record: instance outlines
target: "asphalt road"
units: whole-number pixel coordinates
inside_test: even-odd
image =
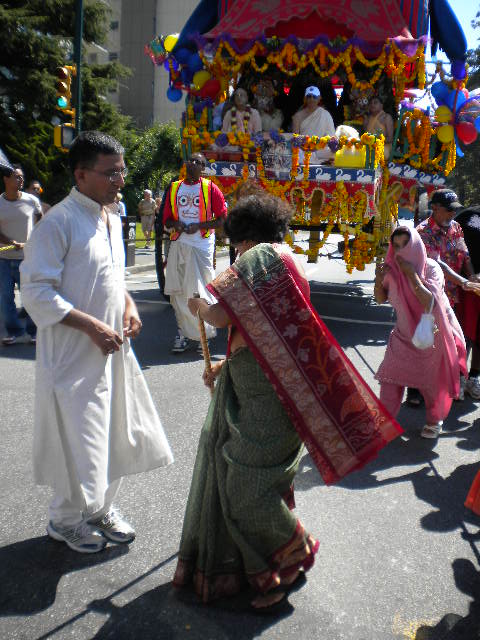
[[[321,543],[315,567],[309,572],[306,586],[289,597],[290,607],[279,617],[254,616],[243,599],[206,607],[187,595],[180,598],[170,587],[198,437],[210,398],[201,381],[202,361],[194,350],[176,356],[169,352],[175,329],[173,310],[160,297],[153,272],[133,273],[127,281],[143,316],[144,330],[134,346],[175,455],[173,466],[124,480],[118,505],[136,527],[137,539],[130,547],[109,545],[104,553],[84,557],[47,538],[45,531],[49,489],[33,485],[30,458],[32,432],[34,349],[26,345],[0,349],[0,411],[2,463],[0,467],[0,639],[76,638],[221,640],[258,638],[340,640],[473,640],[480,637],[480,519],[463,508],[464,498],[479,466],[480,410],[471,400],[455,403],[438,443],[419,438],[424,412],[402,407],[399,420],[406,432],[383,451],[376,461],[333,487],[326,488],[306,455],[296,480],[297,514]],[[389,307],[372,304],[372,269],[350,278],[339,261],[325,260],[307,267],[314,304],[345,351],[374,390],[379,391],[373,377],[382,357],[393,318]],[[212,343],[212,355],[219,358],[226,352],[224,331]],[[219,258],[218,269],[225,267],[226,258]]]

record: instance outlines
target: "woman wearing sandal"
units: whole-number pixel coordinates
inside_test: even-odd
[[[425,247],[417,231],[400,225],[392,234],[385,264],[376,270],[374,292],[377,303],[382,304],[388,301],[396,310],[397,322],[390,336],[384,359],[375,377],[380,381],[380,400],[394,417],[399,411],[405,387],[418,388],[425,400],[426,423],[421,432],[421,437],[435,439],[441,432],[443,421],[448,415],[453,399],[458,397],[460,372],[466,374],[466,352],[463,334],[444,291],[444,278],[442,270],[435,261],[427,258]],[[419,349],[412,343],[412,337],[422,314],[430,312],[431,305],[436,327],[433,346],[425,349]]]
[[[236,262],[207,286],[219,302],[210,306],[206,300],[191,298],[188,303],[192,314],[217,327],[229,327],[228,357],[203,376],[208,387],[216,379],[215,390],[200,439],[184,521],[178,561],[173,583],[177,587],[192,586],[204,602],[235,594],[247,585],[252,589],[251,606],[259,612],[269,612],[305,579],[303,574],[313,566],[318,543],[294,514],[293,481],[306,445],[325,482],[329,485],[372,459],[379,450],[402,431],[369,389],[310,305],[308,280],[288,248],[276,243],[284,239],[293,210],[281,199],[265,195],[251,195],[236,202],[225,222],[225,232],[239,252]]]

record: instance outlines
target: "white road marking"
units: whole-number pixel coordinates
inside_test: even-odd
[[[134,298],[135,303],[150,304],[170,305],[170,303],[166,301],[155,301],[137,298]]]
[[[323,320],[330,320],[340,322],[345,322],[358,324],[377,325],[390,326],[394,326],[395,323],[382,321],[359,320],[350,318],[343,318],[330,316],[320,315]]]

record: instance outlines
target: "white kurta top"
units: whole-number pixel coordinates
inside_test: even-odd
[[[112,211],[108,213],[110,233],[102,220],[100,205],[74,189],[37,224],[25,249],[25,258],[21,266],[21,285],[22,301],[37,326],[36,387],[34,440],[34,475],[38,483],[53,486],[57,493],[70,499],[81,494],[84,498],[86,514],[93,513],[102,507],[107,486],[115,479],[169,464],[173,458],[142,373],[127,338],[118,352],[106,357],[85,333],[59,323],[73,307],[103,321],[122,335],[125,303],[124,254],[120,217]]]

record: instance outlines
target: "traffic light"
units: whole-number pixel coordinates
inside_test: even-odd
[[[72,79],[76,74],[76,70],[75,66],[66,66],[57,68],[57,80],[56,87],[57,91],[56,96],[56,108],[66,114],[70,116],[73,121],[75,118],[75,109],[73,109],[71,104],[72,96]]]
[[[65,65],[57,69],[56,96],[56,109],[69,116],[72,122],[58,125],[54,127],[54,145],[61,150],[66,152],[74,139],[75,133],[75,120],[76,112],[72,105],[72,81],[76,74],[76,65],[71,66]]]

